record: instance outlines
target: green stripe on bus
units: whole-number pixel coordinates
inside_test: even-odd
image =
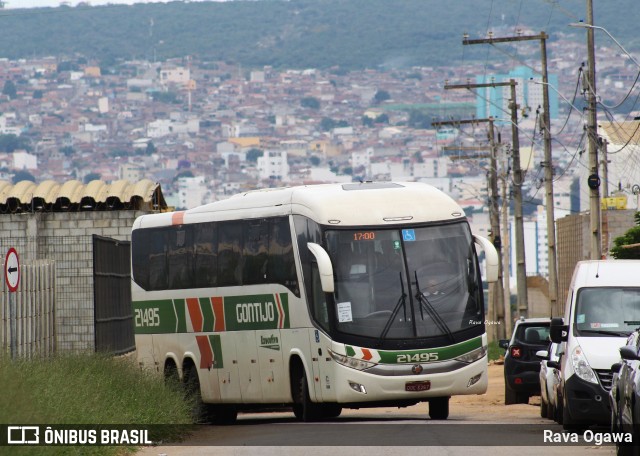
[[[214,323],[213,309],[210,298],[200,298],[199,303],[202,311],[203,319],[203,332],[209,332],[213,331]]]
[[[177,320],[176,331],[178,333],[182,333],[187,332],[186,311],[186,303],[184,299],[175,299],[174,304],[175,312],[177,316]]]
[[[482,346],[482,338],[478,337],[473,339],[459,343],[455,345],[430,349],[401,351],[385,351],[379,350],[380,359],[380,363],[390,364],[401,363],[398,360],[398,355],[403,355],[407,362],[414,362],[415,359],[421,359],[420,354],[435,354],[438,358],[431,358],[432,361],[443,361],[453,359],[470,352]]]
[[[214,369],[220,369],[224,367],[223,357],[222,352],[220,335],[210,335],[209,339],[212,349],[214,357],[214,361],[213,366]]]
[[[228,297],[223,297],[225,323],[223,327],[228,331],[276,329],[290,329],[290,321],[288,297],[287,293],[281,294],[264,294]],[[187,325],[188,312],[185,299],[139,301],[133,302],[135,333],[140,334],[182,333],[190,332]],[[201,296],[198,301],[203,317],[203,332],[213,332],[215,325],[215,319],[211,298]]]

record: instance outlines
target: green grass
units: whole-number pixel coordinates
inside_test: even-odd
[[[498,345],[498,341],[491,341],[488,345],[488,357],[489,361],[496,360],[497,360],[502,356],[504,355],[505,351],[504,349],[499,347]]]
[[[191,423],[190,408],[179,388],[166,386],[161,377],[142,371],[128,358],[112,358],[100,355],[67,355],[48,359],[12,360],[0,356],[0,423],[13,424],[52,424],[99,425],[107,424],[134,425],[144,428],[155,425],[185,425]],[[39,446],[35,447],[12,447],[12,454],[69,454],[120,455],[133,453],[134,447],[79,446],[63,446],[49,447]],[[153,426],[154,439],[166,441],[180,439],[187,426]]]

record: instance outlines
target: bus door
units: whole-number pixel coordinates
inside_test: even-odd
[[[310,336],[311,358],[313,369],[313,378],[317,400],[321,400],[325,402],[331,402],[336,400],[335,389],[332,382],[333,378],[332,359],[327,347],[330,347],[330,341],[326,335],[317,329],[310,329]]]
[[[238,363],[238,370],[240,378],[240,390],[243,403],[257,403],[262,402],[262,394],[260,370],[260,365],[258,361],[258,351],[256,341],[256,335],[255,331],[246,330],[235,332],[236,348]]]
[[[221,401],[225,403],[238,403],[242,401],[240,386],[238,363],[238,356],[236,350],[236,341],[234,332],[226,332],[220,334],[221,342],[221,349],[223,362],[221,367],[218,372]]]
[[[285,374],[280,330],[274,329],[256,331],[256,336],[262,389],[264,402],[286,402],[290,394],[290,388]]]
[[[149,334],[141,334],[135,336],[135,340],[138,362],[143,366],[154,371],[158,371],[159,367],[154,355],[154,344],[153,335]]]

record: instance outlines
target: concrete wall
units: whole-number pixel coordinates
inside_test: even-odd
[[[0,216],[0,254],[4,255],[9,247],[16,247],[21,260],[50,259],[55,260],[56,266],[56,343],[57,351],[74,351],[93,350],[95,345],[94,325],[93,257],[92,234],[126,241],[130,240],[132,226],[135,218],[147,212],[141,211],[87,211],[85,212],[66,212],[6,214]]]
[[[564,310],[574,268],[578,261],[590,259],[590,215],[586,213],[568,215],[556,221],[558,272],[558,304],[562,308],[553,314],[559,316],[564,315]],[[624,233],[635,225],[634,216],[636,210],[603,210],[601,214],[602,228],[602,251],[604,257],[608,257],[608,252],[614,244],[614,239]]]

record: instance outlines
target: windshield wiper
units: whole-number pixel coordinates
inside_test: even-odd
[[[580,329],[579,332],[582,333],[591,333],[607,335],[628,336],[630,335],[632,331],[614,331],[598,329]]]
[[[404,283],[402,279],[402,274],[400,271],[399,275],[401,287],[401,295],[384,327],[382,332],[379,337],[376,343],[376,346],[380,346],[381,343],[384,339],[389,331],[401,306],[402,306],[403,310],[404,317],[404,321],[406,321],[406,295],[404,287]]]
[[[422,318],[424,321],[423,307],[439,329],[450,338],[452,342],[455,342],[453,335],[445,321],[441,317],[427,298],[422,291],[418,281],[417,271],[414,271],[416,288],[417,288],[416,297],[421,304],[420,309]]]

